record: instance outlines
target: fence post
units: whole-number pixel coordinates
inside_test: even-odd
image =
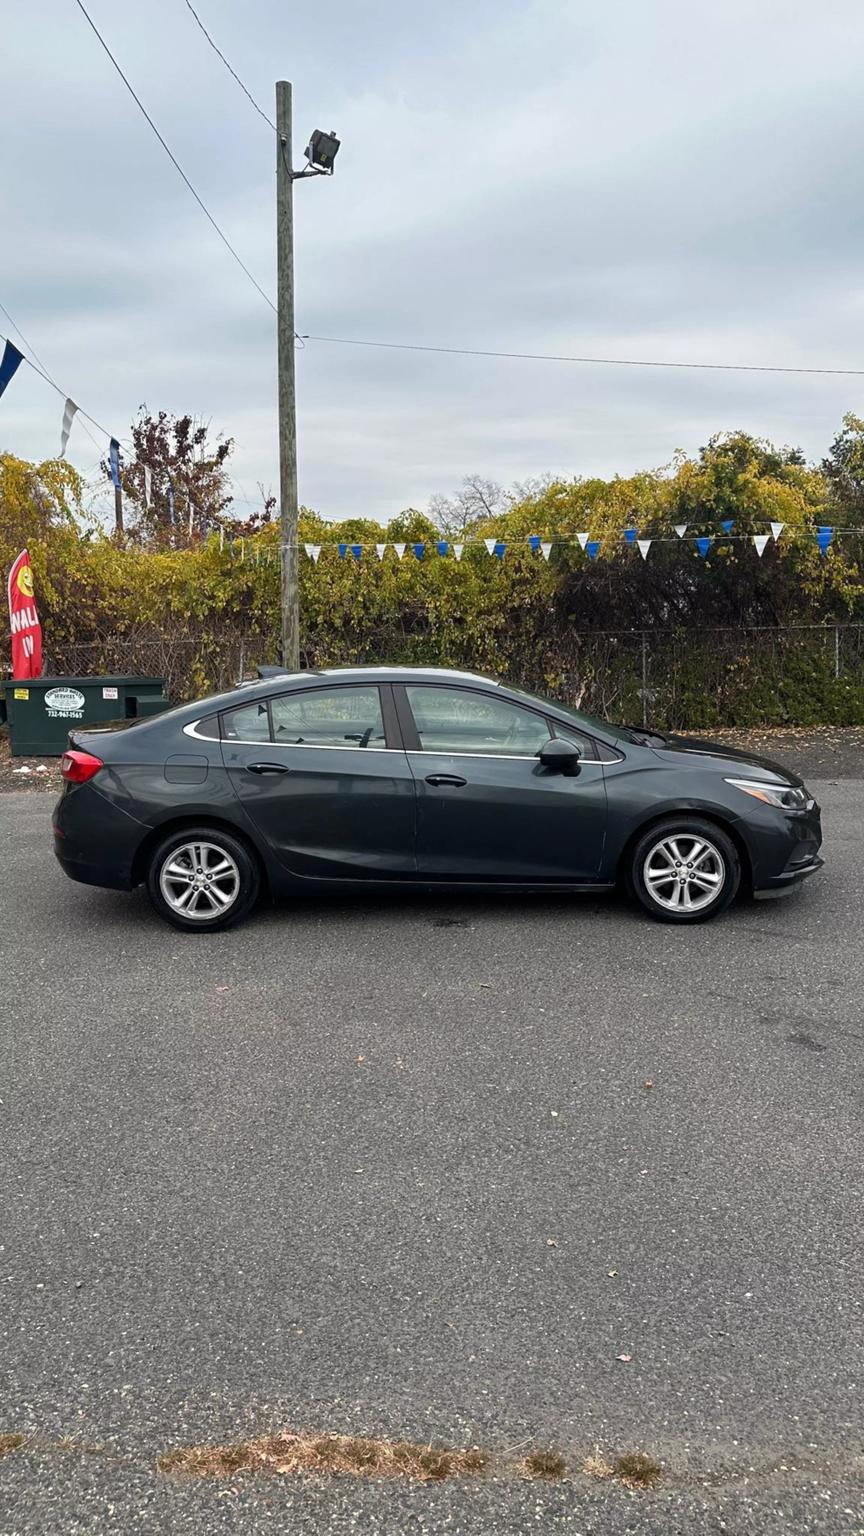
[[[647,726],[648,720],[647,697],[647,635],[643,629],[641,637],[642,686],[642,724]]]
[[[839,625],[835,625],[834,636],[834,675],[836,681],[840,676],[840,630]]]

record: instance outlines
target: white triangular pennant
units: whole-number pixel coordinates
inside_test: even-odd
[[[64,458],[73,420],[78,408],[74,401],[70,398],[66,398],[61,429],[61,444],[59,457]]]
[[[638,539],[636,542],[640,553],[643,559],[647,559],[648,552],[650,548],[652,541],[651,539]]]
[[[406,547],[407,547],[405,543],[394,543],[393,547],[399,560],[401,561],[405,553]]]
[[[540,550],[543,556],[544,560],[548,561],[549,559],[552,547],[552,542],[541,541]]]
[[[464,547],[462,543],[454,544],[452,546],[453,553],[457,561],[461,559]]]
[[[679,538],[683,538],[687,531],[687,524],[682,524],[680,525],[674,525],[674,531]]]
[[[781,532],[782,532],[785,526],[785,522],[770,522],[771,534],[776,542]]]
[[[766,534],[753,534],[753,541],[759,557],[761,558],[769,541],[770,535]]]
[[[144,466],[143,476],[144,478],[144,499],[145,507],[149,508],[151,501],[152,472],[149,466]]]
[[[488,553],[491,555],[494,553],[495,546],[498,540],[494,538],[484,538],[484,543]]]
[[[379,543],[375,547],[377,556],[379,560],[383,560],[387,544]]]
[[[576,535],[581,549],[584,551],[591,535],[587,532],[581,532]]]
[[[307,556],[315,563],[317,563],[321,552],[321,546],[316,544],[306,543],[304,546]]]

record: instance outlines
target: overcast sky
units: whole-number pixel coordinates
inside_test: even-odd
[[[864,8],[858,0],[728,0],[716,7],[675,0],[331,0],[194,0],[202,22],[271,116],[275,77],[294,80],[295,165],[312,127],[333,128],[343,140],[335,175],[296,188],[297,328],[307,334],[447,346],[685,360],[864,368],[864,281],[861,174]],[[72,0],[2,1],[3,85],[0,95],[0,298],[61,388],[119,437],[140,405],[202,415],[237,441],[232,470],[238,498],[278,484],[274,316],[208,226]],[[693,452],[716,430],[741,427],[821,456],[847,409],[864,411],[864,380],[682,372],[387,352],[310,341],[297,358],[301,500],[326,514],[389,517],[476,472],[507,482],[543,473],[608,474],[665,464],[679,447]],[[274,138],[200,34],[183,0],[84,0],[186,172],[264,289],[275,296]],[[37,460],[57,452],[63,399],[23,366],[0,403],[0,447]],[[92,476],[100,451],[75,423],[69,457]]]

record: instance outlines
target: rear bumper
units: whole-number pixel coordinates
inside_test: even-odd
[[[77,882],[111,889],[130,890],[136,882],[133,878],[135,855],[149,829],[112,803],[91,784],[87,783],[62,794],[55,807],[52,817],[54,853],[65,874]]]

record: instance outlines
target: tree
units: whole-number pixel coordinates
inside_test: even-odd
[[[475,474],[464,477],[461,490],[452,496],[437,494],[430,499],[429,516],[440,528],[442,532],[451,537],[463,535],[468,528],[476,522],[496,516],[506,511],[513,500],[498,483]]]
[[[176,416],[161,410],[155,416],[142,406],[131,430],[134,451],[121,466],[121,482],[126,510],[126,527],[133,538],[146,545],[172,545],[196,541],[213,528],[225,525],[236,531],[226,513],[232,502],[226,463],[234,447],[233,439],[218,436],[211,441],[209,424],[190,415]],[[149,502],[146,494],[145,468],[150,474]],[[109,466],[103,462],[102,467],[107,476]]]
[[[843,416],[843,427],[835,438],[821,467],[828,485],[833,521],[861,527],[864,517],[864,419],[852,413]]]

